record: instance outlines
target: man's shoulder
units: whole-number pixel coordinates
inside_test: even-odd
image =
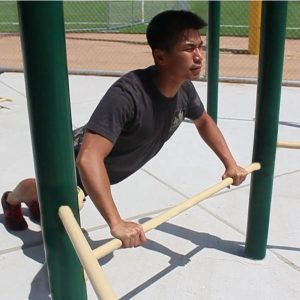
[[[129,72],[125,74],[121,77],[112,85],[110,89],[115,92],[120,92],[120,91],[124,93],[124,95],[129,95],[133,98],[139,97],[140,96],[145,93],[146,90],[149,90],[149,85],[151,81],[150,79],[151,77],[151,67],[147,67],[149,68],[141,69],[137,69]]]
[[[194,86],[191,80],[189,80],[185,81],[182,85],[182,89],[187,90],[187,91],[190,90],[194,90]]]
[[[136,69],[129,72],[123,75],[116,83],[127,84],[129,83],[130,86],[134,85],[132,84],[136,84],[140,85],[143,81],[151,76],[151,71],[152,73],[153,66],[148,67],[143,69]]]
[[[188,80],[184,82],[181,87],[181,93],[187,97],[189,98],[191,98],[189,97],[194,98],[197,93],[193,83],[191,82],[193,81]]]

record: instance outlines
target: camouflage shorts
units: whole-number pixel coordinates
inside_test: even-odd
[[[74,130],[73,131],[73,140],[74,152],[75,158],[76,158],[80,149],[85,131],[85,126],[83,126]],[[83,186],[77,167],[76,169],[77,185],[82,189],[85,195],[86,197],[87,195],[87,193]]]
[[[83,138],[85,131],[85,126],[83,126],[78,128],[74,130],[73,131],[73,144],[75,155],[76,157],[78,153],[82,143]]]

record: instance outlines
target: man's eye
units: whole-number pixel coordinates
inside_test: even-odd
[[[189,52],[193,52],[194,50],[194,48],[187,48],[186,51]]]

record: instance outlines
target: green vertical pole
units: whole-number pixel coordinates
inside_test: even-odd
[[[25,78],[32,143],[39,199],[41,205],[43,234],[52,299],[58,300],[75,299],[87,299],[86,290],[82,267],[69,239],[58,216],[58,208],[64,204],[70,206],[79,222],[78,205],[76,187],[76,180],[71,129],[71,122],[66,53],[63,12],[63,6],[61,1],[19,1],[18,7],[22,47],[24,62]]]
[[[207,56],[208,62],[207,79],[208,83],[207,88],[207,109],[208,113],[213,119],[217,124],[218,112],[218,92],[219,70],[219,46],[220,24],[220,1],[208,1],[208,34],[207,32],[208,39],[208,51]]]
[[[261,163],[262,167],[260,171],[256,172],[252,175],[250,194],[246,247],[245,251],[247,256],[254,259],[264,259],[266,252],[272,193],[273,180],[279,117],[281,87],[283,66],[285,35],[287,12],[287,1],[263,1],[262,12],[262,28],[259,64],[256,117],[253,156],[253,161],[257,161]]]

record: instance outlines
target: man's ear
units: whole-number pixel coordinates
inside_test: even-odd
[[[167,56],[165,51],[160,49],[155,49],[152,51],[154,60],[156,65],[162,66],[166,64],[167,60]]]

